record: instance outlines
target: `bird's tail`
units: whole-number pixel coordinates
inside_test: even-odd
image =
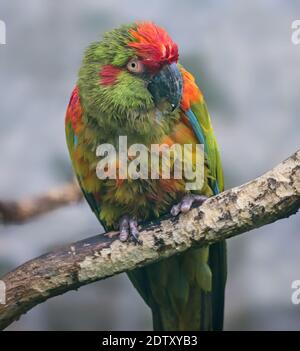
[[[204,248],[192,249],[185,253],[133,271],[128,274],[130,279],[152,311],[153,317],[153,324],[154,330],[170,331],[181,330],[179,331],[196,330],[222,330],[223,324],[224,294],[226,275],[226,246],[225,242],[220,242]]]

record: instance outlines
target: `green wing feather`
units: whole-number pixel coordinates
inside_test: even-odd
[[[224,187],[224,183],[222,167],[219,149],[217,143],[215,135],[212,126],[210,116],[208,111],[207,106],[204,100],[198,102],[191,105],[190,111],[187,111],[187,116],[191,112],[196,117],[196,121],[193,123],[198,123],[199,127],[202,132],[205,145],[205,150],[206,154],[209,164],[210,173],[213,180],[217,181],[219,191],[223,191]],[[194,129],[197,127],[192,123]]]
[[[211,245],[209,248],[209,264],[212,275],[212,322],[213,330],[223,330],[225,287],[227,275],[226,242],[224,241]],[[212,177],[212,183],[217,182],[217,190],[222,191],[224,190],[224,180],[220,154],[216,139],[212,126],[209,113],[205,101],[203,100],[191,105],[191,110],[196,117],[204,136],[205,144],[205,150],[209,165],[211,177]],[[212,189],[216,188],[212,184]],[[217,193],[216,189],[214,192]]]

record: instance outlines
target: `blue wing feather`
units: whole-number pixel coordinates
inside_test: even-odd
[[[207,155],[207,144],[205,139],[205,135],[202,128],[200,123],[199,122],[199,121],[192,110],[190,108],[189,110],[185,112],[185,113],[188,118],[190,123],[191,123],[193,130],[197,137],[201,145],[202,143],[204,146],[205,155]],[[219,189],[218,184],[216,180],[213,180],[211,186],[212,184],[212,187],[214,194],[218,194],[219,193]],[[208,162],[209,164],[209,160],[208,158]]]

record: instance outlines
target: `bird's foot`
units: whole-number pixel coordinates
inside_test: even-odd
[[[140,242],[138,238],[139,234],[139,232],[137,220],[128,216],[124,216],[120,219],[119,224],[119,237],[120,241],[124,242],[128,240],[128,239],[132,237],[133,238],[135,242],[139,243]]]
[[[171,211],[170,211],[172,216],[176,216],[180,213],[187,213],[192,207],[195,204],[201,205],[202,204],[206,201],[207,197],[203,195],[189,194],[188,194],[184,196],[180,202],[172,207]]]

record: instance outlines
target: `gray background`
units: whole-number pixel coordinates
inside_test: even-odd
[[[300,47],[291,43],[291,22],[300,18],[300,5],[298,1],[191,1],[113,1],[29,0],[25,1],[3,0],[0,5],[0,19],[5,21],[7,26],[7,45],[0,45],[0,163],[0,199],[18,198],[42,192],[69,179],[72,175],[64,138],[64,114],[76,77],[84,49],[90,42],[100,38],[103,32],[121,24],[137,20],[152,20],[165,27],[179,45],[181,61],[196,75],[198,83],[206,96],[221,149],[227,187],[238,185],[260,175],[299,148],[299,117]],[[300,329],[300,305],[296,306],[291,303],[291,282],[300,278],[299,235],[300,215],[229,240],[229,275],[227,289],[225,330]],[[72,330],[77,329],[142,330],[151,328],[150,313],[125,276],[120,275],[52,299],[32,310],[7,329],[14,330]],[[59,210],[21,226],[0,226],[0,272],[4,273],[27,260],[57,246],[98,233],[102,229],[86,204],[82,203]]]

